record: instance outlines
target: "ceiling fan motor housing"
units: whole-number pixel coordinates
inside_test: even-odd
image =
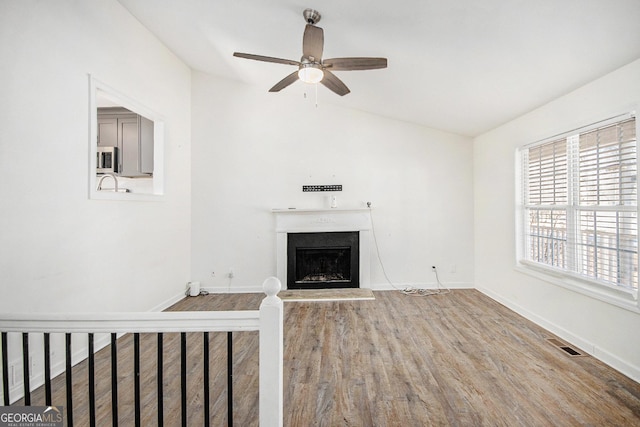
[[[303,11],[303,15],[307,23],[314,25],[319,22],[321,18],[321,14],[317,11],[312,9],[306,9]]]

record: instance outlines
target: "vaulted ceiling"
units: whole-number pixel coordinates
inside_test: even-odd
[[[463,0],[453,1],[431,0],[321,0],[273,0],[269,1],[227,0],[119,0],[136,18],[193,69],[252,85],[256,91],[267,91],[277,82],[295,70],[295,66],[260,62],[233,57],[237,51],[300,61],[305,23],[302,13],[305,8],[316,9],[323,15],[318,25],[324,29],[324,58],[360,56],[387,57],[389,68],[380,70],[334,72],[352,91],[342,98],[322,86],[318,87],[318,104],[335,104],[467,136],[476,136],[534,109],[640,57],[640,0]],[[301,82],[297,82],[272,96],[302,97],[305,92],[315,97],[315,89]]]

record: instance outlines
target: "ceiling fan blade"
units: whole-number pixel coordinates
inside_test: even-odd
[[[328,70],[324,70],[324,78],[319,82],[338,95],[343,96],[351,92],[350,91],[349,88],[336,76]]]
[[[277,92],[285,88],[293,83],[299,79],[298,75],[298,71],[297,70],[287,76],[275,85],[268,91],[271,92]]]
[[[303,57],[308,58],[313,58],[313,61],[320,62],[322,57],[324,40],[323,29],[310,24],[307,24],[305,28],[303,39]]]
[[[323,66],[329,68],[333,71],[362,70],[376,69],[387,68],[387,58],[349,57],[346,58],[334,58],[323,61]]]
[[[249,59],[266,62],[285,64],[292,65],[300,66],[301,64],[299,61],[277,58],[259,55],[250,54],[244,53],[234,52],[233,56],[241,58]]]

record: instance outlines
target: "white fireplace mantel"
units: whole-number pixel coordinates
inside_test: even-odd
[[[352,231],[359,231],[359,264],[360,288],[370,288],[370,267],[371,219],[369,209],[365,208],[346,209],[341,207],[331,209],[273,209],[272,211],[275,216],[275,223],[277,251],[277,277],[285,287],[287,280],[287,233],[304,233],[321,232]]]

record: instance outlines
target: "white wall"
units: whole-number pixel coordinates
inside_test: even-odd
[[[634,378],[640,381],[640,340],[637,335],[640,328],[640,310],[628,310],[523,274],[515,270],[515,150],[517,146],[544,138],[631,110],[637,110],[640,100],[640,59],[618,70],[507,124],[476,138],[474,144],[475,222],[475,286],[510,307]]]
[[[320,86],[320,105],[315,109],[313,100],[291,95],[284,91],[274,95],[262,87],[252,87],[195,72],[192,76],[192,189],[192,277],[217,291],[257,290],[265,277],[276,274],[276,245],[272,208],[328,208],[327,193],[302,193],[302,186],[308,184],[343,184],[343,191],[336,193],[339,207],[365,207],[366,200],[373,203],[373,217],[383,262],[390,279],[398,284],[435,284],[431,264],[438,267],[441,280],[452,286],[472,287],[473,278],[473,216],[472,145],[470,139],[331,105],[323,100],[335,96]],[[374,250],[371,254],[372,287],[387,287]],[[236,276],[230,281],[226,276],[231,268]]]
[[[26,1],[0,2],[0,181],[0,312],[57,311],[146,311],[162,305],[182,294],[189,276],[190,238],[190,70],[143,27],[116,0],[78,1]],[[159,202],[128,202],[88,200],[89,124],[89,74],[166,118],[166,195]]]

